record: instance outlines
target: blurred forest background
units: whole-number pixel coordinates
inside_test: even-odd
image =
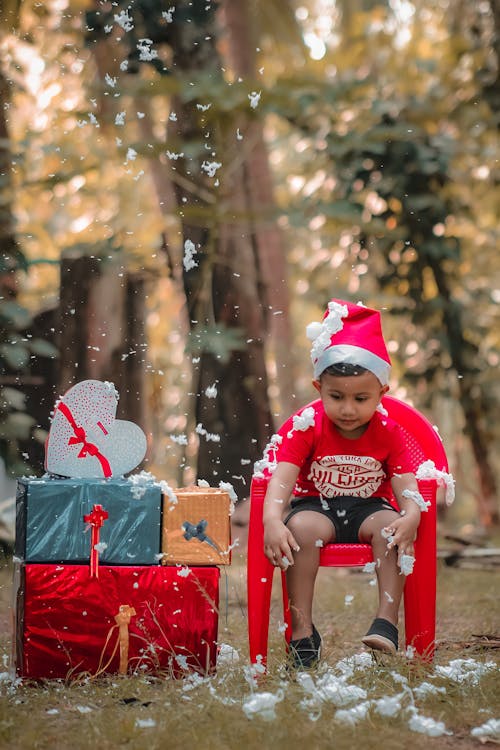
[[[231,482],[239,498],[247,497],[252,467],[273,432],[291,411],[314,398],[306,325],[321,316],[330,297],[346,298],[380,308],[394,368],[390,392],[416,405],[440,428],[458,488],[451,523],[492,529],[499,524],[500,408],[499,246],[500,0],[169,0],[47,0],[2,0],[0,18],[0,448],[8,476],[43,472],[43,448],[55,399],[74,383],[89,378],[114,381],[120,393],[119,417],[139,422],[150,438],[145,469],[179,487],[198,478]]]

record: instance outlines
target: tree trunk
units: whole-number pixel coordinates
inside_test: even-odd
[[[199,265],[183,273],[192,340],[210,330],[219,331],[221,336],[241,329],[243,336],[242,348],[231,346],[227,357],[210,346],[203,346],[199,365],[194,370],[196,401],[196,422],[201,425],[197,472],[199,477],[211,481],[230,481],[240,497],[247,495],[253,462],[259,458],[273,428],[268,399],[264,350],[265,322],[263,311],[261,267],[251,228],[245,219],[230,224],[217,219],[217,193],[201,172],[201,157],[176,161],[176,170],[183,179],[176,181],[175,191],[182,224],[183,242],[192,241],[198,253]],[[215,41],[216,29],[214,10],[207,5],[205,18],[201,19],[193,12],[190,23],[191,4],[186,0],[176,5],[176,16],[181,19],[172,35],[173,69],[183,75],[197,77],[202,73],[214,80],[221,79],[221,65]],[[200,122],[195,102],[186,103],[178,97],[172,104],[178,120],[170,127],[186,152],[211,129]],[[226,214],[232,211],[235,217],[244,217],[249,211],[242,170],[237,169],[222,178]],[[196,209],[212,208],[212,221],[196,220]],[[232,165],[230,152],[226,151],[216,159]],[[206,388],[216,385],[216,398],[207,397]],[[232,131],[235,141],[236,125]]]
[[[261,119],[255,119],[241,124],[240,131],[243,136],[240,147],[243,151],[242,176],[246,197],[247,208],[254,219],[253,231],[261,272],[261,279],[264,286],[262,295],[267,309],[271,348],[276,361],[279,411],[286,416],[297,408],[294,395],[295,385],[295,364],[293,356],[293,339],[290,320],[287,264],[283,236],[276,222],[273,184]],[[223,0],[222,5],[228,42],[228,56],[235,75],[251,82],[257,78],[256,61],[256,42],[253,19],[248,0]]]
[[[475,358],[471,356],[470,343],[465,342],[459,307],[452,300],[445,273],[439,265],[431,262],[435,280],[441,296],[445,302],[443,317],[449,343],[449,351],[453,366],[458,375],[460,401],[465,421],[464,431],[470,440],[478,472],[479,490],[476,495],[480,523],[486,527],[500,524],[500,519],[497,500],[497,486],[489,455],[489,443],[484,430],[481,425],[488,408],[474,376],[471,372],[471,361]],[[463,355],[468,350],[467,356]]]
[[[81,256],[69,251],[64,253],[61,262],[60,301],[60,359],[59,389],[61,394],[74,384],[87,379],[108,380],[114,382],[120,395],[117,416],[135,422],[147,432],[144,386],[145,357],[144,306],[144,280],[140,277],[131,277],[119,272],[121,268],[112,263],[107,264],[96,256]]]

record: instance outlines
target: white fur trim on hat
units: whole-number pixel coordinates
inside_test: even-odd
[[[314,376],[317,380],[322,372],[331,365],[343,362],[361,366],[373,373],[378,379],[382,385],[388,385],[391,368],[390,364],[380,357],[373,353],[360,347],[345,344],[343,345],[331,346],[324,351],[319,357],[314,364]]]

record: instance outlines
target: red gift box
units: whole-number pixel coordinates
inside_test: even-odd
[[[16,605],[16,673],[23,678],[75,678],[84,674],[95,676],[106,673],[154,672],[180,676],[190,669],[207,674],[215,669],[220,570],[214,567],[99,566],[99,578],[89,576],[89,565],[21,564]]]

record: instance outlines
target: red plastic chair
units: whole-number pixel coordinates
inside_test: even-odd
[[[406,578],[404,594],[405,632],[406,646],[412,646],[422,659],[429,661],[433,660],[435,640],[436,586],[436,503],[437,481],[432,478],[418,481],[420,492],[425,500],[431,502],[427,512],[422,513],[415,546],[415,562],[413,572]],[[266,666],[271,595],[274,567],[263,554],[263,507],[268,481],[266,477],[253,477],[251,485],[247,569],[248,623],[250,663]],[[432,460],[439,471],[448,471],[447,459],[441,439],[431,423],[417,410],[393,397],[385,396],[382,404],[392,419],[398,423],[405,432],[414,473],[425,460]],[[327,567],[341,567],[362,566],[373,560],[371,545],[360,544],[329,544],[320,550],[320,565]],[[282,571],[282,583],[284,619],[288,626],[285,631],[288,642],[291,634],[291,623],[285,573]]]

